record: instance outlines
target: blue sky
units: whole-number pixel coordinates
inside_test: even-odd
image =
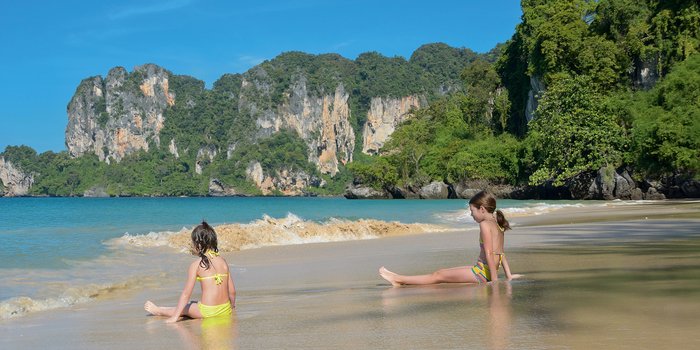
[[[362,52],[377,51],[384,55],[409,57],[415,49],[426,43],[443,42],[455,47],[466,47],[482,53],[511,37],[521,15],[519,1],[492,0],[430,1],[365,1],[305,0],[299,1],[195,0],[53,1],[4,1],[0,8],[0,153],[8,145],[28,145],[40,152],[65,150],[64,135],[67,119],[66,107],[81,79],[98,75],[105,76],[111,67],[122,66],[131,71],[136,64],[155,63],[177,74],[190,75],[205,81],[208,87],[224,73],[242,73],[257,64],[286,51],[301,51],[314,54],[334,52],[353,60]]]

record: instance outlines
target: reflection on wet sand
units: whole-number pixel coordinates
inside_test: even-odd
[[[511,300],[513,293],[513,287],[509,281],[499,281],[485,285],[467,284],[447,284],[390,288],[382,292],[382,304],[384,313],[389,316],[397,316],[421,309],[421,304],[428,306],[438,303],[446,305],[450,308],[467,311],[462,314],[464,318],[473,318],[472,322],[460,322],[460,320],[453,321],[465,326],[459,333],[473,345],[485,342],[486,348],[495,350],[509,348],[512,344],[511,336],[512,316]],[[444,329],[445,333],[450,333],[452,329]]]
[[[488,334],[487,338],[487,342],[489,349],[506,349],[510,343],[510,332],[512,319],[511,318],[512,312],[510,302],[512,295],[512,285],[508,282],[495,282],[486,287],[488,295],[489,313],[490,322],[486,330]]]
[[[221,317],[215,317],[199,320],[182,321],[169,325],[176,329],[186,349],[235,349],[237,344],[235,343],[238,333],[238,327],[235,315],[229,317],[225,316]]]

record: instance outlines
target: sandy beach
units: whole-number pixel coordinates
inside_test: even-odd
[[[376,274],[382,265],[402,274],[424,274],[443,267],[471,265],[479,254],[477,230],[415,234],[366,240],[270,247],[225,253],[237,286],[238,298],[233,318],[226,322],[187,320],[171,325],[159,317],[147,316],[142,307],[146,299],[165,305],[175,305],[191,258],[154,247],[153,259],[169,257],[165,273],[139,282],[145,287],[124,289],[73,307],[29,314],[19,318],[0,320],[0,348],[105,349],[217,349],[221,348],[260,349],[356,348],[425,349],[589,349],[605,347],[620,349],[696,348],[700,346],[697,317],[700,312],[700,201],[668,201],[563,209],[537,216],[511,218],[515,230],[507,232],[506,247],[513,272],[526,275],[522,279],[483,286],[460,284],[394,288]]]

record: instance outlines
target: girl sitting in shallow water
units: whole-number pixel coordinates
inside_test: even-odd
[[[480,255],[475,265],[442,269],[427,275],[403,276],[390,271],[383,267],[379,268],[379,275],[395,286],[406,285],[419,285],[443,283],[477,283],[498,281],[498,269],[502,264],[507,280],[518,278],[522,275],[512,275],[504,251],[504,232],[511,227],[500,210],[496,210],[496,200],[493,195],[485,191],[481,191],[469,200],[469,207],[471,215],[480,226]]]
[[[208,224],[203,221],[199,226],[195,227],[191,235],[193,249],[198,257],[189,267],[185,286],[180,296],[177,307],[160,307],[149,301],[145,302],[144,309],[152,315],[170,317],[165,321],[169,323],[177,322],[180,316],[186,316],[192,318],[206,318],[225,315],[230,316],[235,305],[235,287],[229,271],[228,265],[224,258],[220,256],[218,252],[216,231]],[[200,281],[202,292],[202,298],[201,302],[189,301],[196,281]]]

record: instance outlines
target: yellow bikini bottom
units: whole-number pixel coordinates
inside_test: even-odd
[[[491,282],[491,272],[488,266],[481,261],[477,261],[477,263],[472,267],[472,271],[476,277],[479,283],[486,282]],[[497,270],[502,264],[504,254],[496,254],[500,256],[497,267]]]
[[[207,318],[226,315],[229,316],[232,314],[232,309],[230,301],[219,305],[211,306],[200,303],[198,303],[198,307],[201,314],[203,318]]]

